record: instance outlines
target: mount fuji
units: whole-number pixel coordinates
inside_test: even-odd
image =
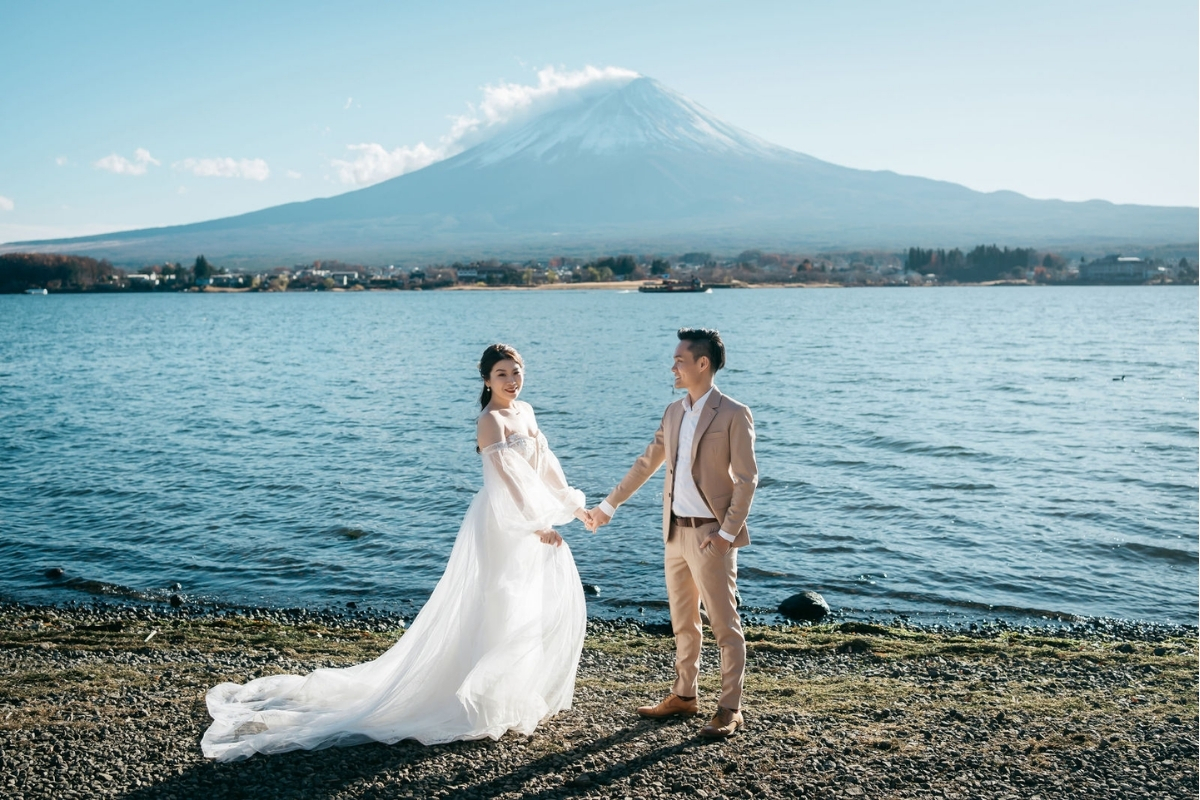
[[[1197,209],[1031,199],[1011,191],[982,193],[948,182],[838,166],[770,143],[725,122],[697,104],[647,77],[575,96],[455,156],[410,173],[334,197],[281,205],[242,215],[200,223],[70,239],[9,244],[0,249],[71,252],[106,257],[118,264],[189,258],[201,252],[223,263],[264,264],[327,258],[380,262],[612,252],[668,252],[690,249],[730,251],[746,248],[903,248],[911,245],[962,246],[981,242],[1029,246],[1189,243],[1197,240]]]

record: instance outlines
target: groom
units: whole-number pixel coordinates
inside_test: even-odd
[[[697,697],[702,638],[700,607],[703,603],[720,650],[722,687],[716,716],[700,732],[705,738],[727,738],[745,724],[740,710],[746,655],[736,596],[737,548],[750,544],[746,523],[758,477],[755,458],[753,421],[749,408],[722,394],[713,384],[716,372],[725,365],[725,348],[717,330],[679,329],[672,370],[676,389],[685,389],[688,395],[667,407],[653,441],[607,498],[588,513],[592,529],[609,523],[616,509],[639,489],[662,464],[666,464],[663,511],[666,586],[677,649],[676,678],[672,691],[661,703],[636,709],[642,717],[694,716],[700,711]]]

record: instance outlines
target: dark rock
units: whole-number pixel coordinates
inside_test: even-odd
[[[593,596],[599,596],[601,592],[600,587],[594,584],[583,584],[583,589],[585,594]]]
[[[648,623],[643,626],[645,632],[652,635],[665,636],[669,636],[673,635],[673,626],[669,623]]]
[[[1153,655],[1159,657],[1167,655],[1169,651],[1165,647],[1156,647],[1153,651]]]
[[[354,601],[349,601],[345,604],[347,609],[357,609],[357,603]]]
[[[46,570],[44,574],[47,578],[54,579],[58,579],[64,576],[64,569],[57,567]]]
[[[822,596],[814,591],[805,591],[788,597],[779,605],[779,613],[791,619],[814,622],[819,621],[830,613],[830,608]]]
[[[1119,645],[1115,648],[1117,652],[1126,653],[1131,653],[1135,652],[1135,647],[1130,643],[1126,642]]]
[[[172,594],[169,598],[169,602],[172,607],[177,608],[183,606],[184,602],[183,598],[177,594]]]
[[[177,582],[175,582],[168,588],[172,591],[178,592],[183,588],[181,584]]]

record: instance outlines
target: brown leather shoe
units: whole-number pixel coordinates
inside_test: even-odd
[[[695,716],[699,713],[698,700],[694,697],[689,700],[683,699],[672,693],[657,705],[651,706],[645,706],[637,708],[637,713],[644,718],[659,719],[674,717],[690,717]]]
[[[708,725],[704,726],[700,732],[700,736],[710,739],[723,739],[732,736],[736,731],[744,726],[744,719],[740,711],[718,707],[717,713]]]

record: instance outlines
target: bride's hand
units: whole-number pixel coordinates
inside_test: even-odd
[[[586,524],[589,531],[594,533],[601,527],[608,524],[612,517],[604,513],[598,506],[591,509],[586,512],[588,518]]]
[[[557,547],[564,543],[561,536],[555,529],[548,529],[536,532],[542,543]]]

